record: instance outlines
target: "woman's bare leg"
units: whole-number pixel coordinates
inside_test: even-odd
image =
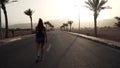
[[[40,49],[41,47],[40,52],[41,57],[43,57],[44,53],[44,48],[43,50],[44,44],[45,43],[41,43]]]
[[[44,52],[43,45],[44,47],[44,43],[40,43],[42,44],[37,44],[36,47],[36,55],[39,56],[43,56]]]
[[[39,43],[41,44],[37,44],[36,47],[36,59],[37,57],[36,62],[42,61],[43,60],[44,50],[43,48],[44,44],[45,43]]]
[[[40,44],[37,43],[36,46],[36,56],[40,56]]]
[[[38,43],[36,43],[36,63],[39,62],[40,50],[40,44]]]

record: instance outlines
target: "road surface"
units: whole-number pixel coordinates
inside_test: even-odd
[[[35,63],[35,40],[34,36],[29,38],[13,42],[0,47],[0,68],[120,68],[120,50],[109,47],[104,44],[102,44],[89,40],[79,37],[66,33],[68,32],[56,31],[52,31],[48,32],[48,42],[45,47],[45,53],[43,62]]]

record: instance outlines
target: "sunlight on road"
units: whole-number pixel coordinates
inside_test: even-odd
[[[13,39],[12,39],[8,42],[16,41],[17,40],[21,40],[23,38],[15,38]]]

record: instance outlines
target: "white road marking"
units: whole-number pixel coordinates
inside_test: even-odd
[[[52,45],[50,44],[49,44],[47,49],[45,50],[48,52],[49,52]]]

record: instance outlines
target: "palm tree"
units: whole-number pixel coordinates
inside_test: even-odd
[[[2,9],[5,17],[5,38],[8,38],[8,19],[7,15],[6,6],[4,6],[8,3],[15,2],[17,2],[17,0],[9,1],[11,0],[1,0],[0,3]]]
[[[48,21],[44,22],[44,23],[46,27],[46,29],[48,29],[47,24],[48,26],[50,22]]]
[[[62,29],[60,30],[65,30],[65,24],[64,22],[60,28]]]
[[[116,26],[120,28],[120,17],[115,17],[115,19],[119,22],[115,23],[115,27]]]
[[[70,26],[70,30],[71,32],[71,28],[73,21],[68,21],[68,23]]]
[[[50,30],[53,30],[54,27],[49,21],[48,25],[50,26]]]
[[[66,23],[63,24],[65,28],[66,31],[68,27],[68,24]]]
[[[97,18],[101,10],[106,9],[111,7],[107,6],[102,6],[108,2],[108,0],[87,0],[89,1],[85,1],[86,5],[86,7],[90,9],[90,10],[94,12],[94,24],[95,36],[97,36]]]
[[[34,14],[33,10],[31,10],[30,8],[24,11],[24,13],[30,17],[31,25],[31,33],[33,33],[33,27],[32,18],[33,12]]]
[[[60,30],[64,30],[64,25],[62,25],[61,27],[60,25]]]
[[[65,26],[64,23],[60,26],[61,30],[65,30]]]

